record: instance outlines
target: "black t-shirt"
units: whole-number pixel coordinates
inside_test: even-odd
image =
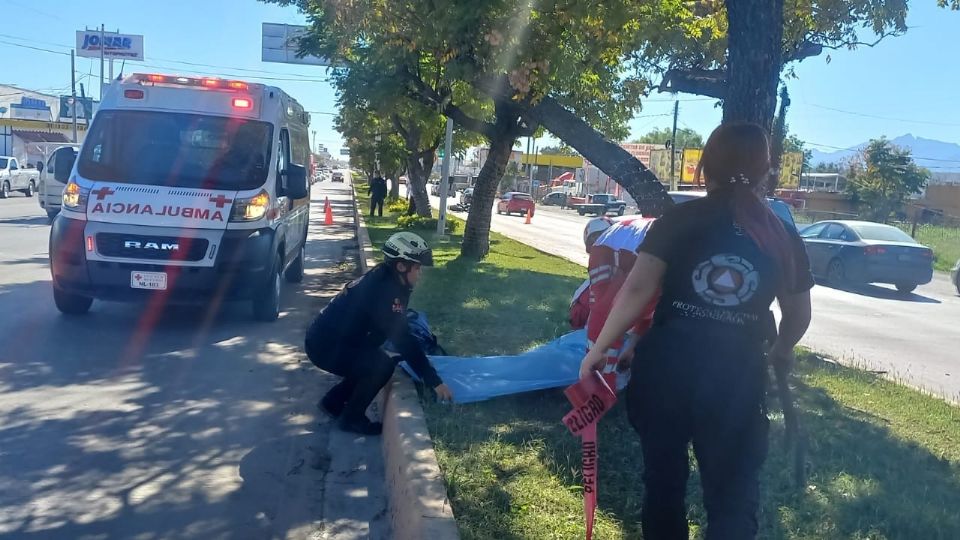
[[[769,331],[771,303],[779,293],[795,294],[809,290],[814,284],[805,247],[793,226],[785,224],[793,252],[794,276],[790,283],[774,259],[761,251],[755,242],[736,224],[729,199],[721,195],[712,195],[671,208],[652,225],[639,249],[664,261],[667,266],[663,280],[662,295],[657,306],[654,325],[661,326],[695,323],[705,329],[710,328],[743,331],[742,337],[762,340]]]
[[[395,344],[403,357],[428,386],[435,387],[442,382],[410,330],[406,315],[411,289],[400,282],[394,270],[386,264],[379,264],[360,278],[348,284],[321,312],[308,329],[305,340],[316,350],[321,351],[336,349],[348,351],[367,348],[379,348],[388,339]]]

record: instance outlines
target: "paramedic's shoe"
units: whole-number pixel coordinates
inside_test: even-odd
[[[317,408],[325,412],[330,416],[335,419],[340,417],[345,407],[345,403],[337,403],[336,400],[331,400],[329,395],[325,395],[317,404]]]
[[[382,423],[378,422],[372,422],[365,417],[357,420],[344,417],[339,420],[339,426],[341,430],[362,435],[374,436],[382,434]]]

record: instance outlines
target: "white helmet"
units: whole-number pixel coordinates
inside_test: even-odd
[[[388,260],[402,260],[420,264],[424,266],[433,266],[432,251],[424,240],[419,236],[413,233],[403,231],[394,234],[390,236],[383,246],[382,251]]]
[[[583,237],[584,243],[588,250],[592,246],[588,243],[591,236],[604,232],[613,225],[613,221],[604,216],[594,218],[587,222],[584,230]]]

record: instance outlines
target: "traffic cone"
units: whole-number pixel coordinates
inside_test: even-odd
[[[329,203],[328,199],[325,208],[325,214],[324,225],[333,225],[333,218],[332,209]]]
[[[532,210],[529,210],[529,208],[526,212],[525,224],[531,224],[532,214]]]

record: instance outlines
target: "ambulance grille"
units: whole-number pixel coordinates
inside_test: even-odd
[[[159,236],[149,236],[114,233],[100,233],[96,235],[97,252],[102,255],[112,257],[138,259],[192,261],[200,261],[205,257],[208,247],[208,240],[201,238],[183,238]]]

